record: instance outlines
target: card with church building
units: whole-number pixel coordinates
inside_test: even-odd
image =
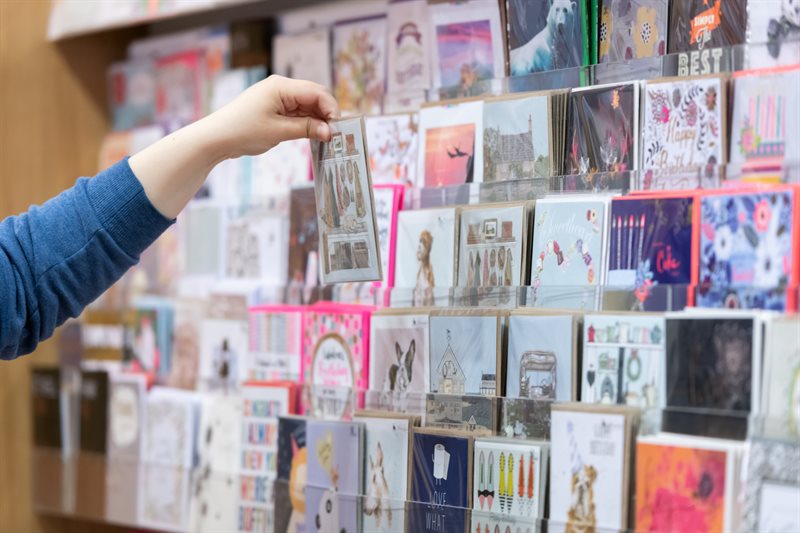
[[[449,310],[432,312],[430,319],[430,393],[459,395],[478,394],[488,396],[495,396],[500,392],[499,385],[502,381],[502,341],[501,318],[496,311]]]

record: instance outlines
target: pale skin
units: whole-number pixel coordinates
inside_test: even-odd
[[[153,206],[167,218],[174,219],[198,191],[213,168],[222,161],[247,155],[257,155],[267,151],[283,141],[302,138],[329,141],[332,134],[328,121],[340,117],[339,105],[325,87],[308,81],[294,80],[278,76],[271,76],[246,90],[230,104],[198,121],[171,134],[131,157],[128,162]]]

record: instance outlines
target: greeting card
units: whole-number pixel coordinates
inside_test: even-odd
[[[636,412],[632,409],[620,407],[590,407],[579,404],[555,404],[552,410],[552,425],[550,491],[550,520],[557,524],[565,524],[566,528],[619,530],[628,528],[629,481],[633,423]]]
[[[278,435],[277,480],[275,484],[275,513],[274,532],[279,533],[299,533],[306,530],[305,520],[306,508],[306,487],[309,461],[306,443],[306,419],[298,417],[278,417]]]
[[[420,94],[424,102],[424,93],[431,85],[430,53],[433,42],[427,22],[429,18],[428,7],[426,0],[403,1],[389,3],[387,18],[388,34],[387,52],[388,56],[387,79],[387,96],[400,95]]]
[[[489,311],[435,311],[430,314],[430,391],[434,393],[459,395],[478,394],[496,397],[498,390],[498,383],[502,383],[501,366],[500,362],[502,338],[498,313]]]
[[[370,140],[369,158],[373,184],[400,184],[408,186],[417,186],[417,164],[419,143],[418,138],[419,118],[416,113],[389,115],[364,118],[367,136]]]
[[[334,93],[342,112],[346,114],[380,114],[382,107],[386,81],[387,39],[387,22],[385,16],[376,17],[336,23],[333,27],[333,65]]]
[[[369,390],[378,392],[376,400],[381,409],[396,410],[402,412],[421,412],[425,394],[429,391],[430,368],[429,341],[429,318],[426,312],[413,309],[401,310],[390,309],[374,313],[371,318],[370,349],[371,358],[370,365]]]
[[[788,436],[800,437],[800,317],[795,316],[773,316],[766,322],[764,349],[763,408],[764,433],[778,438]]]
[[[601,0],[598,37],[599,43],[599,62],[620,62],[663,55],[666,54],[668,4],[657,0]]]
[[[638,82],[575,88],[570,94],[567,130],[567,150],[564,173],[569,174],[583,174],[597,171],[601,172],[635,170],[638,164],[639,86]]]
[[[248,353],[248,316],[246,299],[242,297],[228,298],[222,296],[213,298],[209,305],[210,315],[201,321],[200,340],[199,388],[207,390],[230,390],[235,388],[241,380],[241,367]]]
[[[552,400],[534,400],[526,398],[507,398],[500,400],[500,433],[506,437],[527,440],[550,440],[551,406],[553,404]]]
[[[469,101],[440,105],[425,105],[420,110],[419,142],[420,148],[418,157],[417,176],[418,184],[427,187],[436,187],[460,185],[467,183],[479,183],[483,181],[483,105],[483,101]]]
[[[305,185],[312,181],[311,164],[311,151],[309,142],[305,139],[284,141],[263,154],[252,157],[248,160],[251,172],[248,187],[252,195],[252,201],[285,196],[289,195],[292,187]]]
[[[745,41],[747,13],[747,0],[688,0],[684,2],[671,2],[670,7],[670,28],[668,40],[669,53],[674,53],[737,45]]]
[[[362,482],[363,424],[359,422],[328,422],[316,420],[308,420],[307,428],[308,473],[306,495],[306,524],[310,533],[324,533],[332,531],[357,531],[360,515],[360,500],[357,495],[362,494]]]
[[[792,442],[757,438],[752,441],[748,455],[747,482],[744,489],[744,502],[740,527],[742,531],[792,531],[800,528],[800,517],[797,512],[797,503],[800,499],[800,447],[796,441]]]
[[[109,402],[109,372],[103,369],[93,370],[83,369],[81,373],[80,400],[79,437],[81,451],[105,455],[108,450],[108,443],[107,439],[109,414],[108,408]]]
[[[684,173],[688,175],[713,174],[716,166],[725,163],[727,134],[726,121],[727,113],[726,80],[717,76],[701,78],[648,82],[644,90],[644,113],[642,157],[642,170],[669,174]]]
[[[381,268],[385,280],[379,284],[385,287],[393,287],[395,272],[395,256],[398,220],[398,213],[402,206],[404,189],[402,185],[388,185],[376,185],[373,190],[376,225],[381,262]]]
[[[127,130],[155,123],[156,87],[155,70],[152,62],[145,61],[143,62],[130,62],[114,63],[109,67],[108,78],[110,101],[114,130]]]
[[[285,216],[278,213],[263,212],[254,210],[240,217],[230,221],[227,227],[226,274],[228,278],[254,280],[267,286],[284,286],[286,282],[286,275],[288,248],[288,222]]]
[[[303,308],[292,306],[261,306],[249,308],[249,344],[245,365],[242,375],[244,380],[266,381],[287,380],[298,381],[301,376],[302,340],[303,336],[302,328]]]
[[[409,474],[409,501],[418,503],[408,505],[408,530],[421,532],[464,531],[467,525],[468,514],[467,509],[471,507],[473,438],[462,434],[431,430],[415,430],[413,437],[412,462]]]
[[[800,37],[800,11],[795,1],[779,0],[749,0],[747,11],[747,42],[754,44],[748,50],[749,64],[754,67],[765,67],[795,64],[800,63],[800,50],[795,43]]]
[[[299,304],[308,302],[302,293],[302,289],[319,286],[319,238],[315,190],[311,188],[298,188],[291,191],[290,199],[289,259],[288,274],[290,293],[289,303]]]
[[[589,35],[587,2],[577,1],[529,2],[525,0],[507,0],[508,41],[510,72],[513,77],[537,72],[579,67],[589,62]]]
[[[581,398],[584,403],[625,404],[646,410],[660,408],[665,404],[665,320],[662,314],[586,314],[583,324],[582,377]]]
[[[535,262],[532,273],[533,305],[547,307],[548,297],[547,290],[540,296],[539,287],[552,287],[551,292],[555,292],[562,288],[565,297],[558,300],[559,308],[595,308],[597,295],[594,290],[574,292],[581,287],[593,288],[601,285],[605,277],[605,258],[608,245],[608,224],[609,198],[593,199],[577,197],[571,198],[544,198],[537,200],[534,217],[532,255]]]
[[[329,27],[320,27],[303,33],[287,35],[277,35],[273,38],[272,59],[272,72],[290,78],[312,81],[329,88],[333,87],[331,76],[331,48]]]
[[[169,133],[202,117],[204,110],[205,102],[203,88],[205,79],[205,55],[203,51],[197,50],[191,50],[159,58],[156,62],[156,81],[155,118]]]
[[[484,104],[484,127],[483,131],[484,173],[483,178],[485,182],[519,179],[529,179],[553,176],[553,133],[555,129],[551,122],[550,99],[546,93],[519,98],[501,98],[487,100]]]
[[[794,203],[794,191],[789,189],[771,191],[703,196],[701,206],[699,289],[697,295],[697,306],[707,307],[763,308],[783,311],[788,307],[786,288],[797,283],[793,255],[793,245],[796,241]]]
[[[457,208],[442,208],[421,210],[401,211],[398,216],[397,246],[395,260],[395,287],[404,290],[413,289],[410,306],[431,306],[439,302],[447,301],[450,287],[454,286],[455,277],[456,243],[458,212]]]
[[[323,283],[337,283],[381,280],[384,274],[381,265],[373,192],[368,160],[363,117],[336,121],[332,125],[334,131],[330,143],[312,142],[312,153],[322,267],[321,274]]]
[[[424,427],[467,432],[474,436],[490,436],[496,433],[498,425],[498,398],[479,395],[463,395],[446,393],[444,394],[428,394],[425,402],[424,421]]]

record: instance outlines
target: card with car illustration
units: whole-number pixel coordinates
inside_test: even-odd
[[[467,528],[472,498],[472,481],[473,437],[466,433],[427,429],[415,429],[413,433],[411,462],[409,468],[409,484],[407,526],[407,531],[436,533],[444,531],[462,532]]]
[[[371,175],[368,162],[368,154],[363,117],[332,121],[333,136],[328,143],[312,142],[312,152],[319,233],[319,244],[321,263],[321,274],[323,283],[334,283],[368,281],[380,281],[383,277],[378,240]]]
[[[413,308],[409,309],[386,309],[373,313],[370,322],[370,349],[369,390],[374,392],[371,404],[382,409],[402,412],[421,413],[424,408],[425,394],[429,391],[430,366],[429,319],[428,313],[425,309]]]
[[[430,393],[461,395],[469,394],[479,394],[487,396],[496,396],[502,381],[502,339],[501,318],[495,310],[460,310],[432,311],[430,317]]]
[[[309,461],[306,441],[307,418],[291,416],[278,418],[278,436],[276,470],[277,474],[277,480],[275,484],[275,506],[274,529],[275,533],[300,533],[306,530],[305,520],[306,500],[306,488]]]
[[[633,439],[639,410],[622,406],[594,406],[574,404],[555,404],[552,408],[552,428],[550,482],[550,521],[564,528],[594,528],[598,530],[623,530],[629,527],[628,514]]]
[[[332,531],[358,531],[360,520],[360,495],[362,491],[363,472],[362,468],[363,438],[363,424],[358,422],[348,422],[309,420],[307,426],[308,474],[306,492],[306,528],[309,533],[324,533]]]
[[[511,312],[507,319],[508,343],[506,366],[505,397],[510,398],[523,398],[542,401],[571,401],[577,399],[578,381],[576,376],[578,347],[577,342],[580,321],[577,316],[571,314],[542,311],[517,310]]]
[[[668,3],[657,0],[601,0],[600,5],[598,38],[599,44],[598,58],[600,62],[620,62],[663,55],[667,52],[668,14]]]
[[[494,438],[487,439],[477,438],[474,444],[473,473],[473,511],[497,514],[504,516],[534,519],[543,517],[548,464],[549,444],[545,442],[522,442],[518,440]]]

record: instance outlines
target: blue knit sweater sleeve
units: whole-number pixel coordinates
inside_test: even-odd
[[[69,318],[78,316],[85,307],[99,296],[137,262],[141,253],[172,223],[154,208],[125,159],[90,179],[82,178],[71,188],[40,206],[34,206],[26,213],[3,220],[0,224],[0,359],[11,359],[33,351],[39,342],[49,337],[57,326]]]

